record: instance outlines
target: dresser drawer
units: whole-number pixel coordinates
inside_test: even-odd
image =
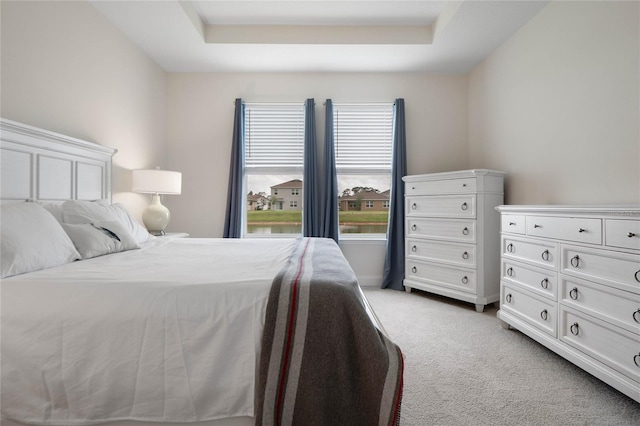
[[[405,184],[405,195],[430,195],[445,194],[468,193],[476,192],[476,178],[463,178],[459,179],[452,179],[432,181],[413,182]]]
[[[467,292],[474,293],[476,288],[476,272],[471,270],[428,263],[424,263],[407,257],[405,274],[405,278],[424,282]]]
[[[408,218],[407,222],[406,237],[423,237],[435,239],[461,242],[476,243],[476,220],[451,220],[435,219],[413,218]]]
[[[452,244],[436,241],[413,239],[407,239],[406,256],[423,260],[440,262],[472,268],[476,268],[476,249],[475,245],[469,244]]]
[[[476,195],[453,195],[451,196],[418,196],[406,197],[406,213],[408,217],[415,216],[448,217],[476,218]]]
[[[525,215],[512,215],[503,214],[501,217],[501,231],[507,233],[526,234]]]
[[[637,335],[602,321],[576,310],[560,306],[560,339],[572,346],[636,381],[640,383],[640,340]]]
[[[623,291],[587,281],[571,277],[561,276],[560,300],[562,304],[583,311],[629,331],[640,335],[640,294]]]
[[[640,221],[636,220],[621,220],[607,219],[605,222],[605,243],[607,246],[631,249],[640,250]]]
[[[527,216],[526,221],[527,234],[531,236],[543,237],[585,243],[598,244],[602,244],[602,219],[582,218],[552,217],[542,216]]]
[[[557,319],[556,317],[557,307],[556,303],[510,284],[503,281],[501,288],[501,296],[500,309],[515,314],[542,331],[554,337],[557,335]]]
[[[502,238],[502,253],[504,257],[527,262],[543,267],[557,269],[557,252],[558,248],[556,243],[530,239],[520,239],[507,236]]]
[[[517,283],[535,293],[553,300],[557,300],[557,276],[556,272],[541,268],[538,268],[528,264],[507,260],[502,261],[502,278],[504,281]]]
[[[625,253],[609,250],[596,249],[566,245],[561,245],[561,271],[569,275],[592,281],[600,282],[607,285],[629,291],[640,291],[640,255]]]

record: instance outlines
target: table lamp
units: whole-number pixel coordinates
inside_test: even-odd
[[[161,236],[165,234],[164,230],[169,222],[170,218],[170,211],[161,203],[160,194],[181,194],[181,172],[163,170],[157,169],[141,169],[132,171],[132,191],[140,193],[153,193],[151,203],[144,211],[142,217],[143,222],[150,234],[157,236]]]

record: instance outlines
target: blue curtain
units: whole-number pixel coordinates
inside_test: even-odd
[[[315,102],[313,98],[308,98],[305,103],[304,153],[303,190],[303,236],[308,237],[317,237],[321,236],[320,232],[321,221],[320,214],[317,169],[316,140],[315,109]]]
[[[382,288],[390,288],[398,290],[403,290],[405,246],[404,241],[404,188],[402,177],[406,175],[406,141],[404,99],[396,99],[394,107],[393,130],[393,145],[391,187],[386,252]]]
[[[333,107],[331,99],[327,99],[325,105],[325,129],[324,152],[324,169],[323,192],[323,215],[321,231],[321,236],[334,239],[338,243],[339,233],[338,200],[338,190],[335,157],[334,137],[333,128]]]
[[[244,132],[245,110],[245,105],[241,98],[235,99],[235,110],[231,158],[227,199],[227,206],[224,230],[224,238],[240,238],[242,235],[242,211],[245,198],[243,187],[244,149],[245,142]]]

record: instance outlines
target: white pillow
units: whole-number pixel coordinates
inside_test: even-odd
[[[59,223],[63,223],[63,208],[62,203],[44,202],[40,201],[36,201],[36,203],[42,206],[46,210],[54,216]]]
[[[2,278],[52,267],[68,263],[81,258],[70,239],[56,219],[40,205],[32,202],[13,203],[0,206],[1,274]]]
[[[119,221],[132,236],[138,244],[148,241],[154,237],[134,218],[128,213],[124,207],[120,204],[105,205],[105,204],[88,201],[69,200],[63,203],[63,215],[64,223],[76,224],[91,223],[103,221]]]
[[[62,226],[69,236],[83,259],[86,259],[108,254],[140,248],[131,235],[120,222],[116,221],[110,222],[95,222],[91,224],[62,224]]]
[[[43,207],[53,215],[59,223],[64,223],[63,214],[63,202],[54,202],[38,201],[34,201]],[[105,199],[99,199],[90,202],[97,203],[103,205],[108,205],[109,201]]]

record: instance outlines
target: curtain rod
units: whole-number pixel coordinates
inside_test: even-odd
[[[368,103],[364,102],[360,103],[353,103],[333,102],[334,105],[351,106],[384,106],[396,104],[394,100],[393,102],[372,102]],[[274,106],[283,105],[304,105],[305,101],[301,102],[262,102],[242,101],[246,104],[265,105],[276,105]],[[326,105],[326,101],[322,101],[322,105]],[[235,99],[233,103],[235,106]]]
[[[386,106],[395,104],[395,100],[394,102],[372,102],[368,103],[364,102],[360,103],[349,103],[337,102],[333,101],[333,105],[346,106]],[[326,105],[326,101],[322,103],[324,104],[322,105]]]

